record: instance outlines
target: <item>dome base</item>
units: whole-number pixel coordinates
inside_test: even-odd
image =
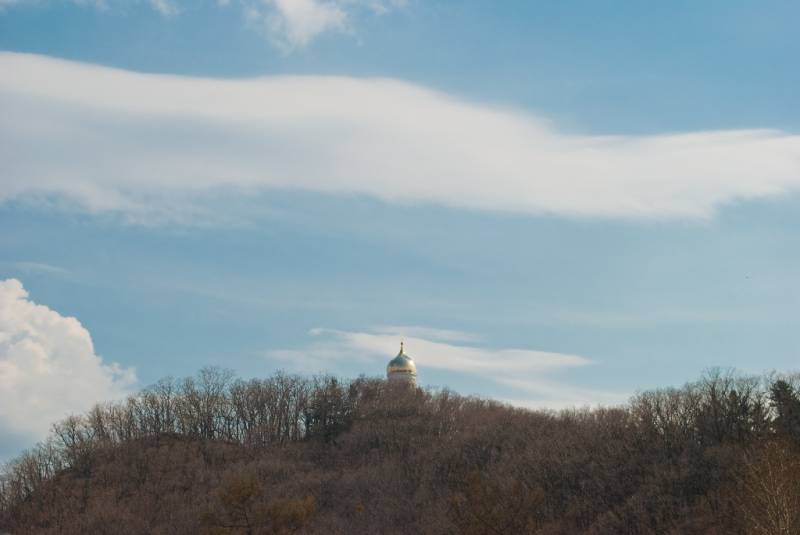
[[[397,384],[406,384],[412,386],[416,386],[416,374],[405,372],[395,371],[387,374],[387,378],[390,383]]]

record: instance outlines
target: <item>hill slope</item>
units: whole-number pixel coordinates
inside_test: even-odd
[[[235,381],[229,373],[207,368],[194,378],[161,382],[120,404],[106,405],[55,425],[52,437],[7,466],[0,482],[0,528],[14,533],[187,533],[465,533],[469,534],[666,533],[799,533],[800,525],[800,397],[796,391],[799,377],[746,378],[714,372],[686,387],[639,394],[625,407],[555,413],[528,411],[451,393],[395,388],[380,380],[360,378],[346,384],[332,377],[305,378],[280,374],[263,380]]]

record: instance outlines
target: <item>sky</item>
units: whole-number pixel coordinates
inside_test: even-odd
[[[713,366],[754,373],[797,370],[800,292],[800,81],[797,1],[589,2],[391,0],[0,0],[0,460],[43,438],[52,422],[102,401],[119,399],[166,376],[184,377],[206,366],[225,366],[244,378],[270,375],[280,368],[291,373],[381,376],[403,338],[424,385],[493,398],[519,406],[550,409],[620,404],[641,389],[684,384]]]

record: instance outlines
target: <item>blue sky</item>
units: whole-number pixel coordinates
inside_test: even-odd
[[[256,0],[221,2],[0,0],[0,281],[0,384],[0,407],[31,407],[22,417],[0,408],[1,457],[40,437],[52,419],[169,376],[187,375],[208,364],[228,367],[245,377],[287,371],[379,375],[403,336],[425,383],[537,407],[616,403],[639,389],[684,383],[713,365],[751,372],[797,369],[800,200],[800,79],[797,2],[676,2],[659,6],[633,2],[448,2],[413,0]]]

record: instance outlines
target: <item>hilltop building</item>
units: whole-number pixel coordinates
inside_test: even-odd
[[[404,352],[404,345],[401,341],[400,350],[397,356],[390,361],[387,366],[387,378],[390,382],[407,384],[411,386],[416,386],[417,370],[413,359]]]

